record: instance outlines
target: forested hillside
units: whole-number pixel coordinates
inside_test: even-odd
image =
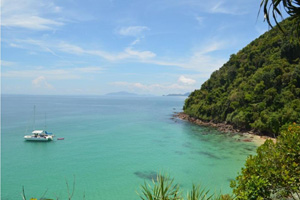
[[[285,30],[285,35],[276,27],[258,38],[236,54],[230,56],[230,60],[226,63],[218,70],[212,73],[211,77],[202,85],[200,90],[196,90],[186,99],[184,107],[184,112],[205,121],[224,122],[230,123],[241,129],[253,129],[267,135],[279,134],[280,128],[292,122],[300,123],[300,39],[297,37],[297,30],[292,30],[293,20],[287,19],[279,25]],[[296,35],[295,37],[291,37],[291,35]]]

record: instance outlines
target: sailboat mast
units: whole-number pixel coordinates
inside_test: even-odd
[[[46,130],[46,123],[47,125],[46,121],[47,117],[46,119],[46,111],[45,113],[45,121],[44,130]]]
[[[36,113],[35,109],[36,111],[36,106],[34,104],[34,113],[33,126],[33,130],[35,130],[35,111]]]

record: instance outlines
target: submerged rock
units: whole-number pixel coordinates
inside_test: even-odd
[[[135,175],[142,179],[144,179],[152,181],[152,180],[156,181],[158,174],[154,171],[138,171],[134,172]]]

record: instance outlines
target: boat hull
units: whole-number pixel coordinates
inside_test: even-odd
[[[51,137],[45,137],[47,138],[41,137],[36,137],[26,136],[23,138],[27,141],[31,141],[42,142],[48,142],[53,140],[53,138]]]

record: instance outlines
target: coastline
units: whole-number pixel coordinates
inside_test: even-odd
[[[234,133],[243,135],[246,139],[242,140],[244,142],[253,142],[259,146],[261,145],[268,139],[273,140],[271,141],[276,142],[276,139],[268,136],[263,136],[258,133],[251,130],[249,131],[244,131],[240,129],[234,128],[232,125],[223,123],[217,123],[210,121],[211,122],[206,122],[194,117],[192,117],[185,113],[181,112],[176,112],[178,113],[174,113],[173,117],[176,118],[201,126],[206,126],[216,128],[218,131],[226,133]]]

